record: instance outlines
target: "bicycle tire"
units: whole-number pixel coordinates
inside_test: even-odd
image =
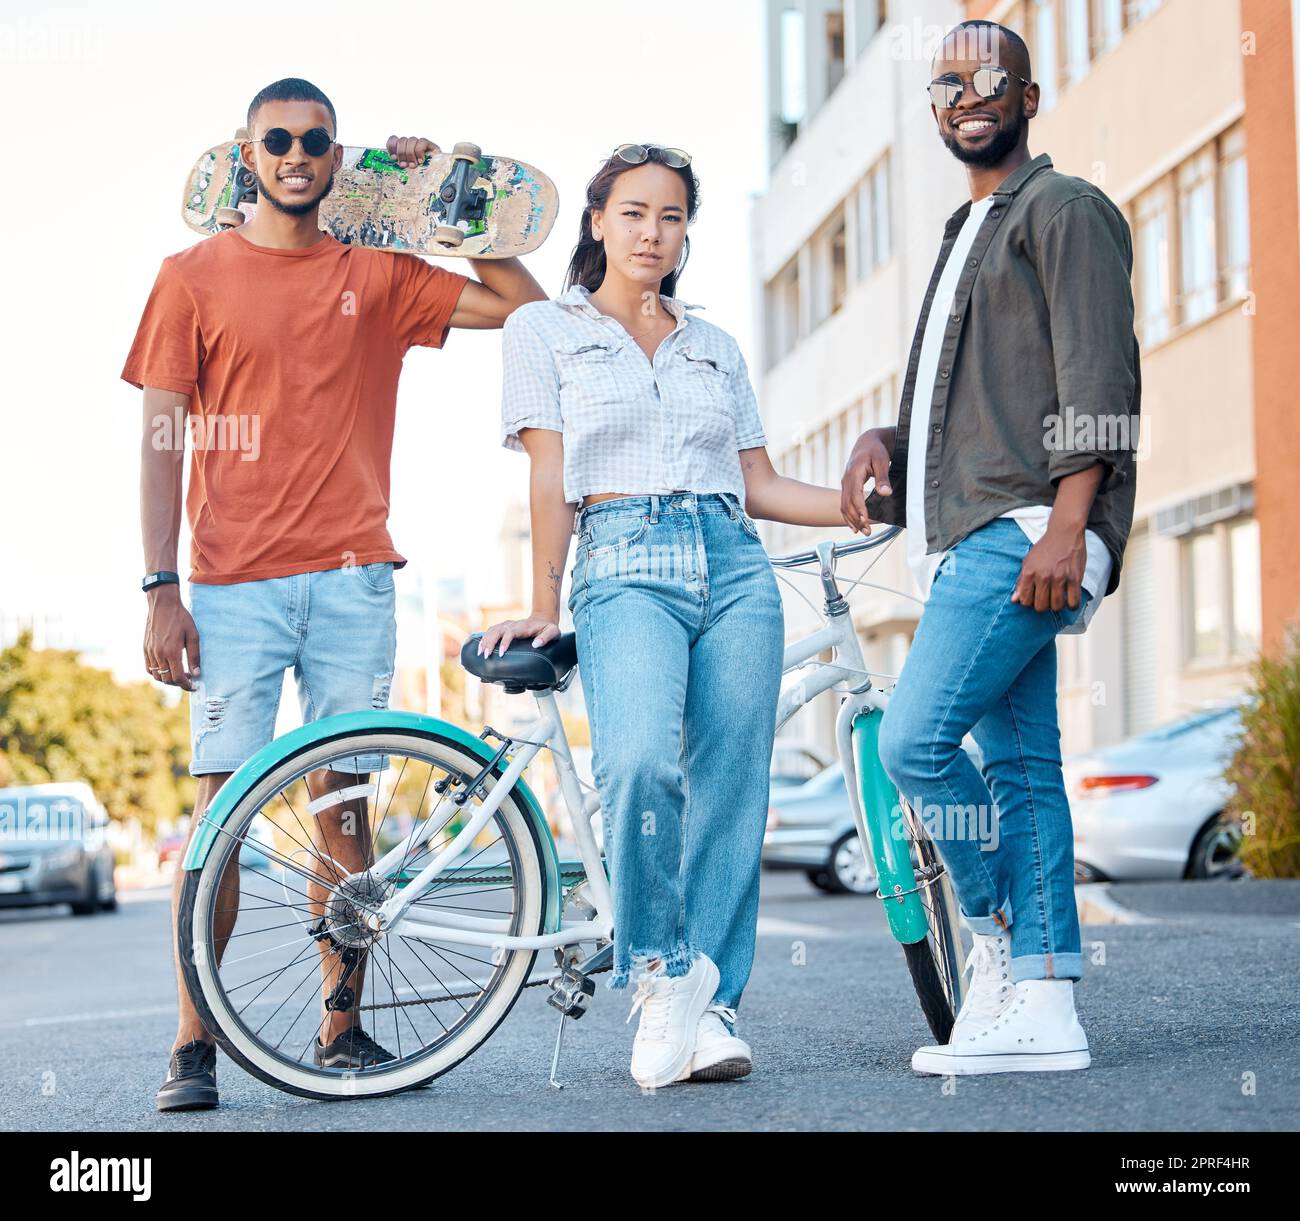
[[[322,1100],[388,1096],[424,1085],[454,1068],[484,1044],[510,1012],[527,983],[537,950],[507,950],[483,997],[489,1001],[444,1044],[400,1061],[395,1069],[374,1068],[339,1074],[290,1063],[273,1049],[261,1045],[234,1015],[216,976],[221,968],[207,951],[213,898],[239,838],[270,798],[297,777],[322,767],[328,760],[357,755],[407,755],[412,750],[437,758],[441,768],[469,780],[481,769],[482,760],[451,739],[436,732],[406,729],[346,734],[304,746],[272,767],[241,794],[226,823],[227,834],[216,842],[201,868],[185,874],[177,923],[177,952],[186,986],[206,1028],[230,1058],[256,1078],[294,1095]],[[524,899],[518,904],[512,934],[533,936],[544,931],[547,878],[542,866],[539,833],[517,792],[510,792],[493,818],[505,821],[517,859],[514,877],[525,881]],[[195,924],[201,924],[203,952],[195,954]],[[487,793],[500,781],[494,775],[483,782]]]

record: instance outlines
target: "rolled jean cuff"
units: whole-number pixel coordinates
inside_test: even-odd
[[[1063,979],[1080,980],[1084,972],[1084,961],[1081,953],[1058,953],[1049,955],[1029,955],[1011,958],[1011,979],[1013,983],[1026,980]]]
[[[644,970],[646,963],[656,958],[663,959],[665,973],[670,976],[681,976],[687,974],[700,951],[683,941],[678,941],[673,947],[666,951],[632,949],[627,958],[615,964],[615,971],[606,986],[610,989],[622,989],[628,984],[634,963],[638,972]]]
[[[972,932],[984,935],[997,935],[1008,931],[1012,923],[1012,908],[1009,900],[1004,903],[992,914],[980,916],[971,916],[962,911],[962,920]]]

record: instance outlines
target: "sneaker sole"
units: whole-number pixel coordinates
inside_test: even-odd
[[[918,1051],[913,1055],[911,1065],[914,1071],[934,1075],[978,1075],[1011,1072],[1065,1071],[1087,1069],[1090,1065],[1090,1052],[1086,1049],[1079,1051],[1029,1054],[1019,1053],[999,1053],[953,1056]]]
[[[156,1098],[157,1110],[164,1112],[177,1111],[189,1111],[216,1108],[219,1104],[218,1089],[214,1086],[193,1086],[169,1091],[167,1095]]]
[[[687,1080],[692,1081],[725,1081],[734,1080],[747,1076],[752,1070],[752,1060],[740,1057],[721,1060],[716,1063],[697,1068],[693,1068]]]
[[[687,1080],[691,1074],[690,1067],[694,1054],[693,1039],[685,1039],[683,1045],[684,1051],[677,1059],[658,1074],[642,1077],[632,1074],[634,1081],[642,1088],[660,1088]],[[692,1010],[684,1028],[693,1032],[700,1018],[712,1000],[721,978],[716,965],[710,962],[708,971],[700,982],[700,986],[692,1000]],[[698,1010],[694,1007],[698,1001]]]

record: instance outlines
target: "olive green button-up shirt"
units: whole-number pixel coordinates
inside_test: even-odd
[[[1092,183],[1056,172],[1048,155],[1042,153],[1010,174],[994,193],[994,203],[977,234],[959,278],[943,337],[930,407],[923,523],[906,522],[908,434],[922,341],[942,271],[971,206],[969,200],[949,219],[916,327],[904,383],[890,469],[891,497],[867,496],[870,519],[926,531],[927,552],[944,551],[1005,511],[1024,505],[1054,505],[1058,480],[1100,462],[1106,467],[1086,523],[1104,542],[1113,560],[1106,595],[1115,591],[1133,515],[1141,383],[1131,284],[1132,246],[1128,225],[1118,208]]]

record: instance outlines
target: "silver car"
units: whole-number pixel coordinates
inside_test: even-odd
[[[108,816],[84,781],[0,788],[0,907],[29,906],[69,903],[77,916],[116,908],[113,850],[107,840]]]
[[[841,766],[836,761],[802,784],[772,789],[762,855],[763,866],[772,869],[801,869],[815,886],[828,893],[872,894],[878,888],[873,866],[867,858],[856,829]]]
[[[1080,880],[1209,878],[1239,874],[1240,827],[1224,810],[1231,788],[1222,776],[1242,732],[1240,702],[1211,707],[1120,744],[1065,759],[1063,770],[1074,824],[1076,875]]]

